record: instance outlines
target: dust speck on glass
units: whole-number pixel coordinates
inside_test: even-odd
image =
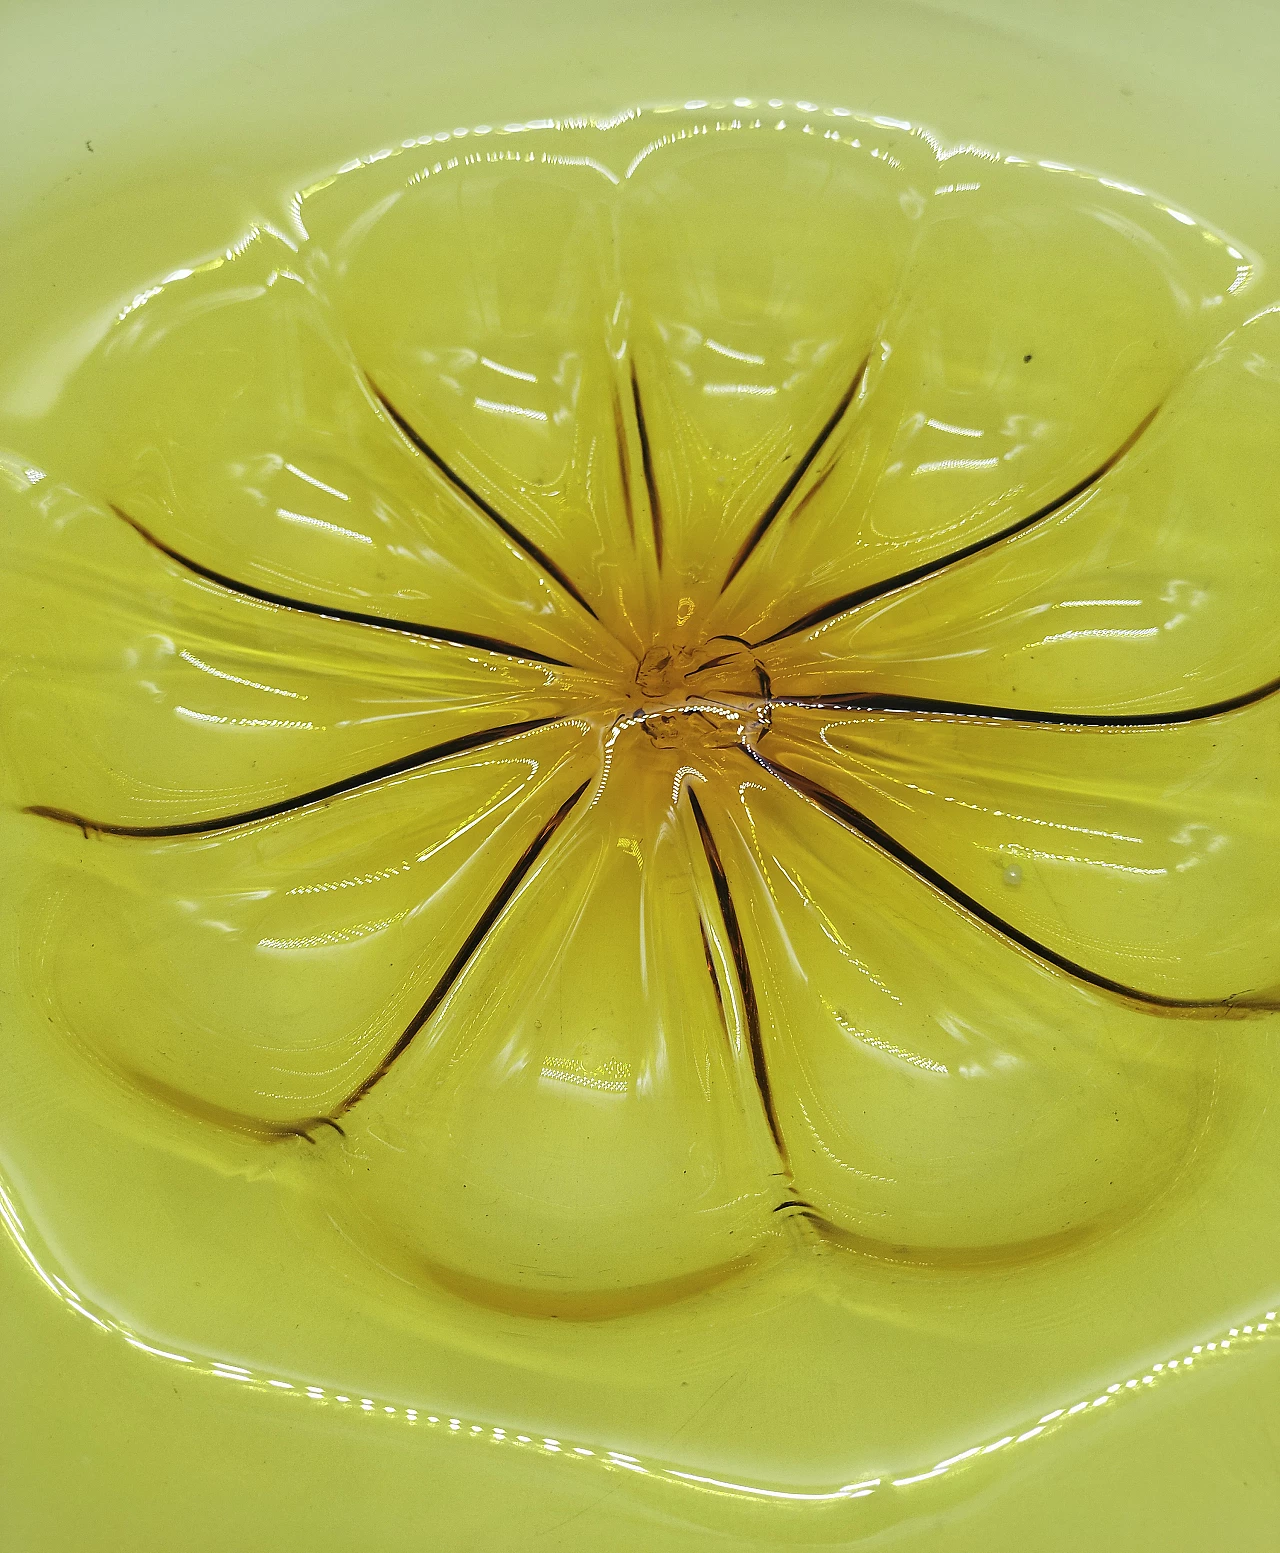
[[[583,1311],[683,1297],[775,1250],[815,1245],[944,1266],[1041,1256],[1122,1222],[1155,1200],[1207,1126],[1221,1022],[1280,1007],[1273,809],[1247,797],[1273,752],[1277,651],[1267,452],[1255,433],[1280,413],[1275,310],[1249,314],[1252,263],[1228,237],[1134,187],[1058,164],[944,145],[903,124],[804,107],[697,106],[430,135],[354,161],[295,196],[289,223],[263,220],[137,291],[67,387],[66,435],[97,437],[81,484],[6,463],[24,576],[16,702],[34,707],[21,757],[24,806],[74,879],[44,950],[58,1024],[156,1104],[306,1156],[317,1185],[364,1240],[489,1303]],[[96,996],[127,965],[129,998]]]

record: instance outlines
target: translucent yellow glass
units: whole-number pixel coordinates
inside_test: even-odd
[[[4,530],[7,931],[23,1036],[9,1229],[48,1295],[140,1357],[321,1415],[519,1454],[525,1471],[579,1471],[653,1521],[636,1545],[852,1543],[980,1493],[1003,1463],[1265,1337],[1272,1324],[1241,1161],[1264,1178],[1280,1161],[1264,1112],[1278,964],[1275,582],[1269,521],[1280,343],[1245,247],[1167,200],[1065,164],[948,145],[902,122],[814,104],[747,99],[425,134],[333,167],[136,286],[0,458]],[[1212,1190],[1214,1279],[1191,1276],[1182,1249]],[[1156,1317],[1171,1278],[1186,1280],[1174,1315]]]

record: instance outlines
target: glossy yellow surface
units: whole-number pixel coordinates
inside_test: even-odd
[[[1087,1431],[1110,1430],[1144,1472],[1153,1428],[1173,1431],[1168,1464],[1204,1424],[1170,1425],[1189,1386],[1225,1387],[1264,1411],[1276,1297],[1263,1225],[1280,1139],[1266,1112],[1277,992],[1275,585],[1270,522],[1279,323],[1249,244],[1123,179],[807,100],[744,96],[560,122],[535,118],[408,134],[295,179],[271,204],[175,179],[118,188],[107,217],[66,215],[62,239],[97,242],[126,283],[110,305],[52,298],[43,344],[16,333],[2,451],[7,1009],[6,1214],[20,1321],[118,1420],[88,1476],[134,1504],[153,1492],[137,1453],[177,1395],[201,1409],[204,1443],[257,1508],[232,1537],[245,1547],[455,1545],[584,1547],[915,1545],[1035,1468],[1060,1506],[1100,1480],[1070,1463]],[[251,1452],[317,1496],[304,1516],[263,1496]],[[78,1522],[23,1490],[32,1545],[57,1547]],[[171,249],[152,272],[112,232],[147,229],[161,210]],[[987,1518],[982,1546],[1027,1546],[1017,1508]],[[171,1506],[208,1470],[171,1443]],[[58,1448],[38,1432],[24,1443],[27,1480],[45,1482]]]

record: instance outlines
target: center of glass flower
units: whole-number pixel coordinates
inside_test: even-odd
[[[717,636],[693,645],[655,646],[640,660],[635,677],[636,690],[645,701],[726,695],[765,699],[770,695],[769,676],[748,643],[739,637]]]
[[[1248,270],[1238,248],[1125,186],[956,151],[874,121],[785,121],[727,113],[653,138],[651,120],[535,131],[574,154],[526,154],[496,137],[454,158],[405,146],[298,193],[290,239],[263,228],[137,292],[57,410],[90,491],[0,449],[0,494],[23,514],[15,667],[2,707],[54,881],[29,895],[48,1020],[231,1149],[276,1146],[383,1264],[505,1310],[596,1317],[688,1295],[775,1250],[835,1249],[945,1269],[1037,1258],[1162,1200],[1205,1150],[1221,1048],[1186,1022],[1269,1013],[1279,1005],[1264,803],[1239,804],[1274,675],[1273,598],[1234,582],[1269,575],[1268,459],[1247,428],[1275,423],[1274,382],[1254,369],[1273,319],[1191,368]]]
[[[768,675],[745,640],[720,635],[696,644],[662,645],[649,649],[638,666],[626,721],[639,722],[657,747],[666,749],[686,746],[724,748],[755,740],[769,726],[770,690]]]

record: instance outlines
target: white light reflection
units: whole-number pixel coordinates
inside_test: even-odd
[[[482,355],[479,359],[481,364],[496,372],[511,378],[533,383],[538,381],[536,374],[525,372],[495,361]]]
[[[1079,599],[1075,600],[1063,600],[1053,607],[1062,608],[1087,607],[1141,607],[1145,601],[1140,599]]]
[[[763,365],[766,357],[758,354],[738,351],[709,338],[703,342],[708,349],[724,357],[745,363]]]
[[[772,397],[778,393],[778,385],[758,385],[727,383],[704,383],[703,388],[704,395],[717,396]]]
[[[985,433],[979,428],[962,427],[943,422],[930,417],[925,424],[934,429],[947,433],[973,438],[981,438]]]
[[[278,506],[276,510],[278,516],[288,521],[324,530],[343,538],[373,546],[374,540],[368,535],[348,529],[339,525]]]
[[[704,773],[694,767],[686,765],[679,768],[673,780],[671,799],[671,804],[674,809],[678,804],[685,777],[695,777],[700,781],[706,781],[707,779]]]
[[[276,719],[258,719],[226,717],[189,708],[183,705],[175,705],[174,712],[187,719],[199,722],[230,726],[254,728],[270,728],[306,731],[316,731],[317,725],[308,721],[295,721]]]
[[[136,1337],[130,1336],[125,1339],[130,1346],[158,1357],[180,1363],[188,1364],[193,1362],[189,1356],[177,1353],[148,1344]]]
[[[119,1337],[134,1350],[158,1362],[183,1364],[187,1373],[227,1379],[280,1399],[284,1406],[357,1407],[366,1417],[387,1427],[425,1427],[448,1437],[506,1450],[530,1450],[563,1463],[565,1470],[626,1471],[693,1491],[732,1496],[748,1502],[838,1503],[916,1487],[980,1465],[986,1458],[1054,1437],[1072,1420],[1092,1414],[1109,1402],[1118,1406],[1151,1393],[1142,1387],[1179,1383],[1194,1358],[1216,1363],[1259,1343],[1273,1343],[1277,1309],[1229,1329],[1231,1338],[1197,1342],[1180,1356],[1153,1365],[1146,1374],[1113,1382],[1101,1393],[1052,1410],[1023,1429],[978,1442],[928,1467],[860,1480],[827,1488],[793,1489],[694,1472],[601,1443],[511,1433],[512,1424],[420,1413],[420,1404],[365,1395],[357,1400],[304,1379],[151,1342],[105,1310],[91,1311],[67,1280],[46,1270],[9,1192],[0,1184],[0,1220],[26,1267],[64,1306],[107,1335]]]
[[[206,673],[223,680],[265,692],[294,699],[308,699],[305,694],[258,682],[215,668],[188,651],[181,649],[179,656],[193,666]]]
[[[539,1078],[550,1083],[563,1084],[597,1091],[624,1094],[631,1091],[633,1077],[631,1065],[614,1058],[589,1070],[578,1058],[570,1056],[548,1058],[541,1066]]]
[[[1066,854],[1056,854],[1012,842],[1002,843],[1001,851],[1032,860],[1120,872],[1140,876],[1168,876],[1169,870],[1162,867],[1149,868]]]
[[[954,471],[961,470],[968,471],[989,469],[997,467],[1000,461],[996,456],[991,458],[966,460],[962,459],[939,460],[923,462],[912,471],[912,476],[941,471]]]
[[[881,1482],[879,1478],[825,1492],[811,1493],[779,1490],[735,1483],[669,1468],[667,1476],[689,1482],[724,1489],[758,1498],[808,1502],[827,1502],[868,1497]]]
[[[283,466],[291,473],[314,487],[331,495],[345,502],[350,500],[349,495],[327,484],[291,463],[287,463]]]
[[[1143,190],[1122,182],[1099,177],[1098,181],[1101,186],[1132,195],[1143,197]]]
[[[476,408],[495,414],[527,419],[537,422],[545,423],[549,419],[544,411],[529,409],[503,402],[499,402],[477,397],[473,401]]]
[[[886,1055],[924,1070],[946,1076],[949,1072],[947,1066],[873,1036],[857,1028],[841,1010],[832,1007],[829,1011],[837,1023],[856,1041]]]
[[[1048,645],[1056,642],[1091,639],[1138,639],[1158,636],[1160,627],[1154,627],[1129,629],[1115,628],[1103,628],[1069,631],[1049,635],[1043,639],[1039,645]]]
[[[313,949],[330,949],[343,945],[355,943],[374,936],[405,919],[414,908],[406,907],[392,915],[372,921],[353,924],[313,935],[285,939],[273,938],[259,938],[257,947],[266,951],[301,952]],[[387,877],[402,870],[392,869],[381,871]]]

